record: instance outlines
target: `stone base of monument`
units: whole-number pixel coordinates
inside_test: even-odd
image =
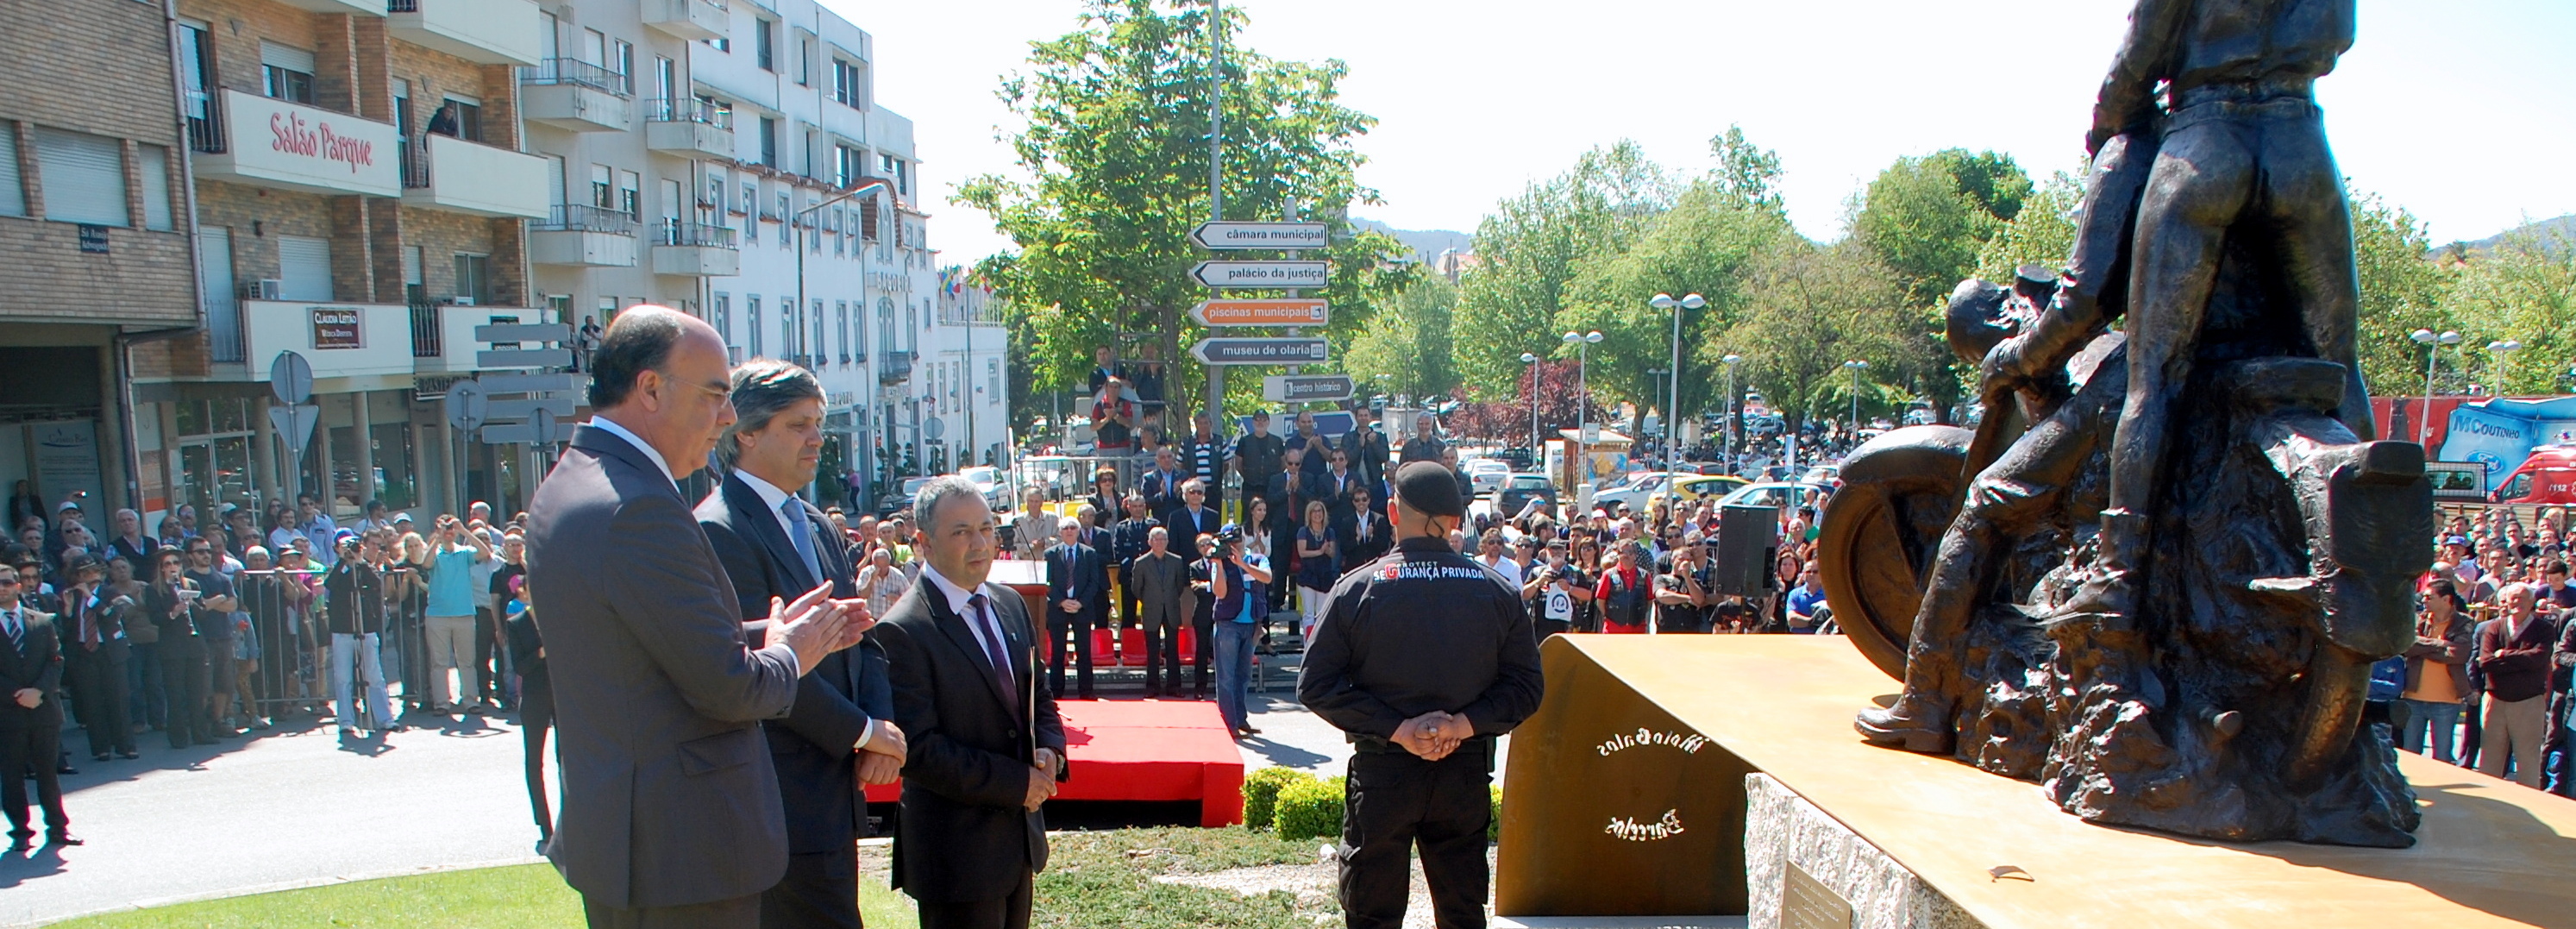
[[[2424,813],[2412,849],[2273,843],[2237,844],[2089,824],[2062,811],[2036,787],[1955,761],[1865,746],[1851,730],[1852,713],[1899,688],[1838,636],[1582,636],[1553,636],[1541,647],[1548,687],[1543,707],[1510,740],[1494,909],[1499,919],[1557,918],[1562,926],[1627,925],[1603,919],[1750,914],[1753,928],[1980,927],[1995,929],[2131,929],[2135,927],[2576,926],[2576,802],[2402,752],[2397,759]]]
[[[1489,920],[1489,929],[1747,929],[1746,917],[1739,916],[1679,917],[1498,917]]]

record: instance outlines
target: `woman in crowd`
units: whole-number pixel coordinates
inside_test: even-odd
[[[1303,523],[1295,536],[1296,554],[1295,583],[1298,589],[1301,635],[1310,636],[1329,592],[1339,576],[1337,557],[1338,537],[1329,524],[1329,512],[1323,500],[1312,500],[1306,504]]]

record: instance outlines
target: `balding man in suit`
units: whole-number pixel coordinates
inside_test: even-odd
[[[830,599],[828,586],[772,607],[761,645],[748,643],[733,584],[677,488],[676,479],[699,470],[723,429],[733,422],[725,343],[707,323],[666,308],[639,305],[618,315],[593,358],[592,416],[531,502],[526,562],[557,704],[564,804],[547,854],[582,899],[591,927],[757,927],[761,897],[787,870],[789,845],[769,748],[758,723],[787,714],[795,701],[799,678],[855,641],[868,624],[864,604]]]

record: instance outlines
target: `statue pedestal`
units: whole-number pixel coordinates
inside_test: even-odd
[[[1994,929],[2193,927],[2443,926],[2576,925],[2576,803],[2407,753],[2398,757],[2424,808],[2415,848],[2399,850],[2286,843],[2232,844],[2088,824],[2059,810],[2034,785],[1985,773],[1954,760],[1868,747],[1851,730],[1852,712],[1899,689],[1839,636],[1553,636],[1541,648],[1549,686],[1543,707],[1511,739],[1494,912],[1509,917],[1754,914],[1754,899],[1798,899],[1810,917],[1842,900],[1863,927],[1980,925]],[[1938,916],[1937,897],[1970,922],[1883,921],[1917,912]],[[1814,925],[1753,919],[1753,927]]]

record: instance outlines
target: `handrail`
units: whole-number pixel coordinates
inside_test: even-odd
[[[657,245],[715,247],[729,249],[737,248],[734,230],[728,227],[670,220],[665,220],[657,234]]]
[[[633,236],[639,231],[640,222],[624,212],[589,204],[558,204],[551,207],[549,219],[530,224],[531,231],[588,231]]]
[[[633,87],[632,76],[597,64],[573,58],[557,58],[543,59],[538,65],[520,67],[519,72],[523,83],[545,85],[568,84],[586,86],[623,97],[631,97]]]
[[[649,122],[691,122],[709,125],[730,131],[733,127],[733,110],[729,107],[719,106],[703,99],[689,98],[655,98],[647,102],[645,119]]]

